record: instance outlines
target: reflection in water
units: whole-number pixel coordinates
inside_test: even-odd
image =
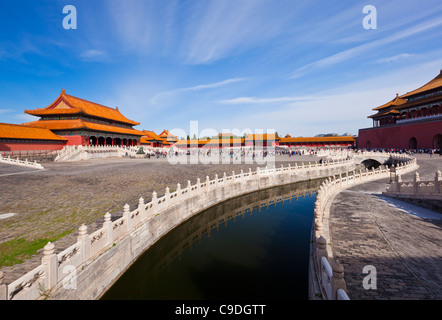
[[[308,268],[310,233],[312,224],[315,193],[321,181],[310,181],[264,190],[230,200],[215,206],[186,221],[167,234],[143,254],[137,260],[105,294],[101,299],[308,299]]]

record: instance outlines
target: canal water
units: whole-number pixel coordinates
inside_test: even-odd
[[[103,300],[122,299],[176,300],[211,299],[308,299],[308,281],[309,251],[314,204],[320,181],[310,181],[264,190],[230,200],[217,205],[184,222],[166,235],[141,255],[137,260],[102,297]]]

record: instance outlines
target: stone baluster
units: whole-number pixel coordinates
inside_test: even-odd
[[[7,298],[7,288],[6,284],[3,284],[4,276],[2,271],[0,271],[0,301],[2,300],[6,300]]]
[[[153,190],[152,197],[152,210],[154,215],[156,215],[158,212],[158,200],[157,193],[154,191]],[[190,189],[189,190],[190,192]]]
[[[123,218],[124,216],[126,221],[127,227],[127,232],[130,232],[132,230],[132,226],[131,215],[130,208],[129,204],[126,203],[124,206],[123,213]]]
[[[206,176],[206,189],[207,191],[211,190],[210,185],[210,180],[209,176]]]
[[[144,198],[140,197],[139,199],[138,210],[141,220],[141,221],[145,221],[147,217],[146,211],[145,208]]]
[[[170,203],[170,191],[169,187],[166,187],[165,196],[165,206],[167,207]]]
[[[435,187],[435,193],[441,193],[441,184],[442,178],[441,171],[439,170],[437,170],[435,175],[435,179],[434,183]]]
[[[188,196],[191,196],[192,190],[191,191],[192,185],[191,187],[191,182],[189,179],[187,182],[187,192]]]
[[[320,265],[321,258],[324,257],[328,260],[327,246],[327,242],[325,238],[321,235],[318,237],[316,237],[316,270],[321,270]]]
[[[414,190],[413,189],[414,194],[417,194],[419,190],[419,185],[418,187],[420,180],[420,178],[419,173],[416,172],[414,176],[413,184]]]
[[[109,212],[107,212],[104,217],[104,220],[103,227],[105,230],[107,236],[106,245],[110,245],[113,241],[113,229],[112,225],[111,216]]]
[[[57,256],[54,252],[55,245],[50,242],[48,242],[48,243],[44,248],[42,260],[42,265],[45,265],[47,269],[46,278],[46,284],[47,288],[51,288],[55,286],[57,284],[58,280],[58,263]]]
[[[87,226],[83,224],[83,225],[80,226],[79,230],[79,234],[77,238],[77,242],[81,242],[81,249],[80,249],[82,260],[83,263],[87,261],[90,257],[90,242],[89,235],[87,232]]]
[[[176,196],[177,202],[180,198],[181,200],[182,195],[182,191],[180,183],[177,183],[177,190],[176,188],[177,198]]]
[[[341,265],[337,259],[334,264],[332,266],[333,277],[332,278],[332,300],[336,300],[337,294],[337,290],[340,289],[347,291],[346,283],[344,279],[344,268],[342,264]]]

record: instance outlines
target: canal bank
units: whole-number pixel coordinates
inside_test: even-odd
[[[9,299],[38,299],[42,297],[42,290],[45,297],[62,300],[69,299],[96,299],[111,286],[118,277],[149,247],[175,227],[198,213],[219,203],[238,196],[273,187],[332,176],[349,170],[354,167],[354,163],[350,158],[329,163],[303,165],[242,171],[237,174],[217,176],[211,181],[208,176],[204,181],[197,179],[197,183],[193,185],[189,182],[184,189],[178,184],[175,192],[170,192],[167,187],[164,196],[158,197],[154,191],[151,202],[145,203],[141,197],[137,209],[131,211],[128,205],[124,208],[123,216],[113,221],[110,213],[104,216],[103,226],[90,234],[84,224],[79,229],[79,235],[76,243],[59,253],[55,253],[55,246],[50,243],[44,247],[42,264],[24,276],[7,285],[5,296]],[[68,284],[75,279],[75,285],[71,286]]]
[[[238,197],[219,204],[186,221],[167,234],[143,254],[136,261],[104,295],[102,299],[145,300],[210,300],[215,299],[232,300],[241,300],[246,299],[261,300],[289,299],[308,300],[308,270],[310,230],[313,220],[313,208],[316,192],[322,180],[316,180],[277,187]]]
[[[382,195],[389,185],[389,179],[382,179],[350,188],[337,194],[332,203],[330,214],[330,241],[334,257],[344,266],[344,278],[346,282],[348,295],[353,300],[381,300],[385,299],[418,300],[424,299],[437,300],[442,299],[442,277],[440,273],[442,258],[442,214]],[[419,167],[418,172],[423,179],[434,180],[434,173],[442,168],[442,156],[415,155]],[[415,172],[402,175],[403,181],[411,181]],[[374,286],[363,285],[368,279]]]

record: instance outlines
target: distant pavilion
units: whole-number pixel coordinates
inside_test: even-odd
[[[67,145],[120,146],[135,146],[140,144],[140,138],[144,133],[132,127],[141,124],[123,116],[120,112],[117,106],[115,109],[66,94],[65,90],[62,90],[60,95],[55,101],[45,108],[30,110],[25,110],[25,113],[36,116],[41,117],[40,120],[24,124],[29,126],[45,128],[50,130],[54,133],[67,139]]]
[[[385,104],[372,109],[378,113],[369,116],[373,121],[373,128],[359,129],[358,148],[392,148],[415,149],[442,149],[442,69],[439,75],[421,87],[406,94],[402,95],[396,94],[395,98]]]
[[[279,141],[279,146],[296,147],[351,147],[355,146],[356,142],[355,138],[351,136],[331,136],[329,137],[298,137],[294,138],[290,137],[281,138]]]
[[[144,130],[142,131],[144,135],[142,136],[140,141],[140,145],[145,146],[147,146],[157,148],[170,147],[170,143],[165,139],[167,138],[162,138],[153,131]]]

